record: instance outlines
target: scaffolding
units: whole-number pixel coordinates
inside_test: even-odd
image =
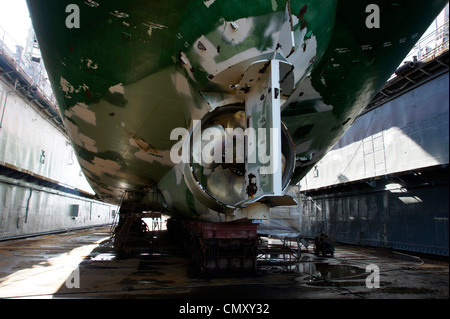
[[[39,112],[53,125],[67,137],[67,132],[64,126],[62,119],[43,61],[39,54],[35,53],[38,49],[38,45],[33,31],[29,31],[32,45],[24,49],[0,26],[0,78],[11,85],[12,91],[18,93],[26,100],[32,104],[38,112]]]

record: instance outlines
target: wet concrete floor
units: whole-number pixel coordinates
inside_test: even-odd
[[[148,247],[142,247],[126,258],[117,255],[112,245],[110,227],[104,227],[25,239],[0,242],[0,298],[35,298],[130,299],[239,300],[302,299],[449,299],[449,271],[448,260],[432,260],[407,254],[352,246],[337,245],[334,258],[313,255],[313,244],[303,248],[299,261],[281,262],[278,255],[268,254],[260,257],[257,271],[254,275],[238,276],[202,276],[190,271],[190,259],[185,257],[173,240],[168,239],[166,232],[156,233]]]

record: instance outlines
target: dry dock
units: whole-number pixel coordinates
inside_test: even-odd
[[[165,231],[152,233],[152,243],[137,250],[126,258],[117,255],[111,243],[109,226],[24,239],[0,242],[0,298],[27,298],[138,299],[177,299],[184,302],[191,300],[250,300],[254,303],[259,300],[292,299],[445,299],[449,297],[449,269],[447,260],[434,260],[402,253],[363,247],[337,245],[334,257],[315,256],[312,244],[301,248],[301,255],[297,261],[280,261],[279,255],[267,254],[259,259],[258,269],[255,275],[211,277],[197,275],[189,269],[190,260],[182,254],[180,247],[170,239]]]

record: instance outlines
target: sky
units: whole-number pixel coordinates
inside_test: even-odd
[[[28,8],[25,0],[0,0],[0,27],[6,30],[6,32],[12,36],[19,45],[25,46],[31,24],[29,16]],[[3,35],[3,30],[0,29],[0,40]]]

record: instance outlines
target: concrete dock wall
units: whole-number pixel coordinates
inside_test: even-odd
[[[304,237],[314,237],[324,230],[336,241],[357,244],[392,248],[448,256],[449,252],[449,189],[448,185],[449,175],[449,79],[448,72],[415,88],[358,118],[352,127],[338,143],[300,183],[302,196],[300,232]]]
[[[114,205],[104,203],[94,200],[94,193],[83,174],[77,161],[69,139],[49,120],[45,112],[38,112],[34,106],[21,95],[21,90],[14,90],[14,86],[0,79],[0,113],[3,119],[0,130],[0,240],[58,231],[108,224],[112,223],[118,208]]]

